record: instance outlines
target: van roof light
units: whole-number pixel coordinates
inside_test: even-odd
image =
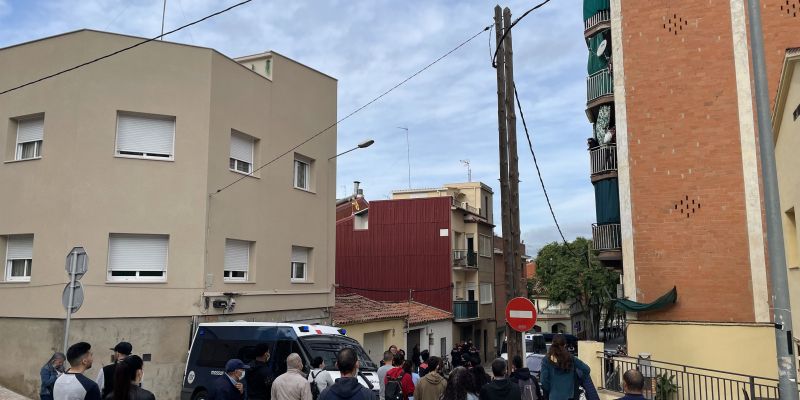
[[[300,332],[309,332],[309,326],[301,326],[298,328]]]

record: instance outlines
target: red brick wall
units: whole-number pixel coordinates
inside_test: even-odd
[[[643,319],[747,322],[754,320],[747,234],[731,24],[730,2],[721,0],[649,2],[638,0],[622,0],[624,61],[636,277],[639,301],[651,301],[674,286],[678,286],[679,300],[676,306],[665,311],[639,315]],[[776,89],[785,48],[800,46],[800,3],[796,0],[798,17],[788,16],[779,8],[786,0],[764,0],[762,13],[771,95]],[[675,34],[675,22],[681,26]]]

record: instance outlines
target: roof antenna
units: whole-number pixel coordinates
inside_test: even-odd
[[[467,160],[460,160],[461,163],[467,168],[468,176],[468,182],[471,182],[471,173],[470,160],[466,159]]]
[[[406,135],[407,147],[408,172],[408,188],[411,189],[411,174],[410,153],[409,132],[409,131],[407,127],[397,127],[397,129],[405,130]]]
[[[164,41],[163,40],[164,30],[165,20],[165,16],[166,6],[167,0],[164,0],[163,3],[162,16],[161,33],[160,40]]]

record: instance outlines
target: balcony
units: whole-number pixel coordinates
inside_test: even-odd
[[[605,146],[601,146],[590,149],[591,175],[592,182],[594,182],[605,179],[617,177],[617,154],[615,145],[609,145]]]
[[[474,251],[472,252],[465,250],[453,250],[453,268],[460,268],[477,269],[477,255]]]
[[[478,301],[468,301],[458,300],[453,302],[454,320],[456,322],[463,322],[478,319]]]
[[[468,202],[459,202],[454,199],[451,199],[451,203],[452,207],[460,208],[476,215],[481,216],[482,216],[481,211],[481,209],[470,205],[469,204]]]
[[[610,28],[610,12],[609,8],[604,10],[600,10],[584,22],[585,29],[584,33],[585,37],[589,37],[604,29]]]
[[[590,109],[602,104],[613,101],[613,74],[607,67],[590,75],[587,79],[587,109]]]
[[[616,261],[622,259],[621,250],[622,241],[621,234],[621,228],[620,224],[592,224],[593,249],[599,252],[598,257],[601,261]]]

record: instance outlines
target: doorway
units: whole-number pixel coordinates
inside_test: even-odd
[[[383,359],[383,353],[387,347],[384,342],[384,339],[388,331],[382,331],[365,333],[364,338],[364,349],[373,361],[378,362]]]
[[[413,353],[413,348],[416,346],[422,346],[420,338],[421,339],[422,329],[414,329],[409,331],[407,337],[406,350],[405,348],[407,358],[410,359]],[[424,348],[427,349],[427,347]]]

